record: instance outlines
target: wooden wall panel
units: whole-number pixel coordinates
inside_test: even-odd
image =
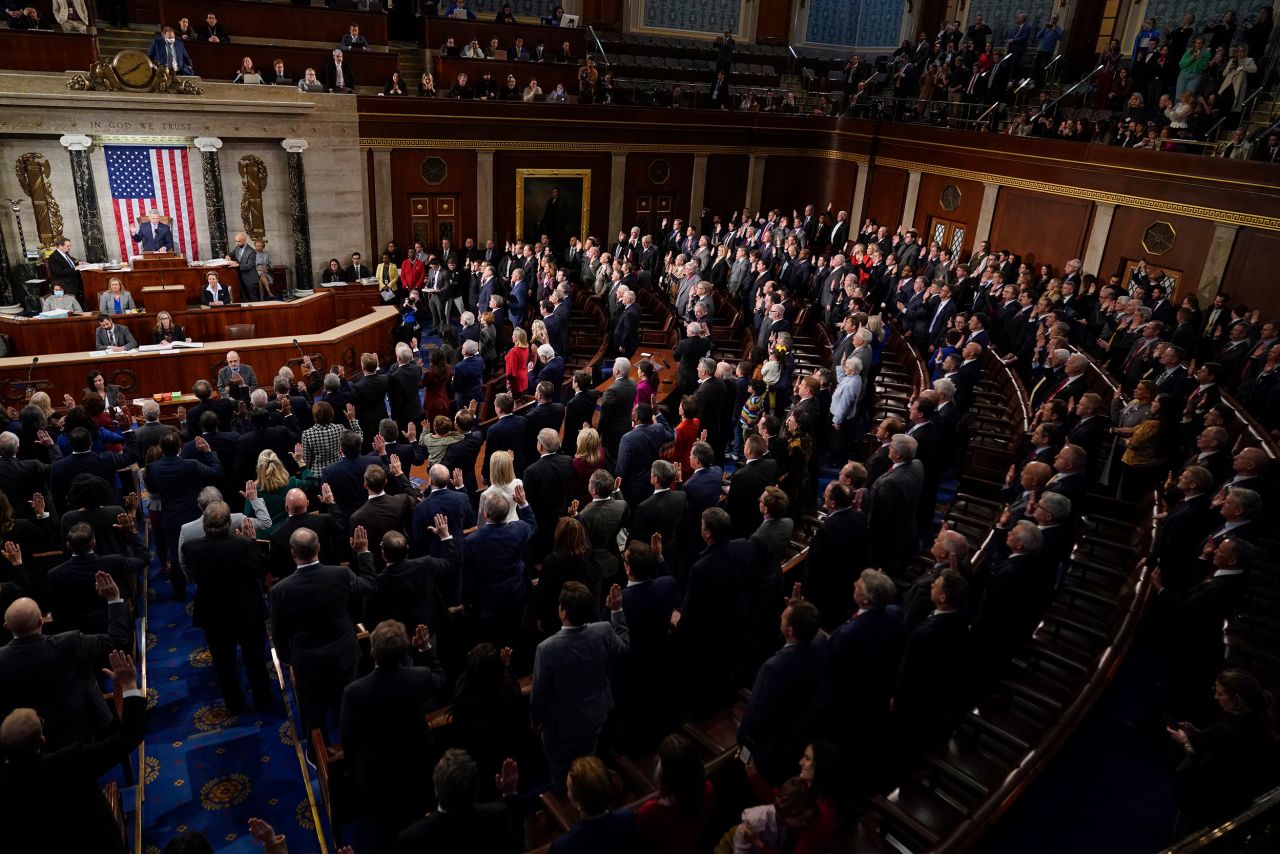
[[[804,204],[811,203],[821,212],[829,201],[833,204],[833,211],[847,210],[851,202],[858,164],[848,161],[811,157],[770,155],[766,161],[761,201],[763,210],[780,209],[790,216],[793,209],[803,210]]]
[[[707,161],[707,171],[705,179],[704,205],[726,220],[736,210],[740,210],[745,199],[749,164],[748,156],[744,154],[710,155]]]
[[[1274,273],[1277,259],[1280,255],[1280,233],[1247,228],[1238,231],[1220,287],[1231,296],[1233,303],[1243,303],[1252,308],[1260,309],[1264,318],[1280,318],[1280,289],[1274,286]]]
[[[611,183],[611,156],[607,154],[532,152],[513,152],[501,151],[494,154],[494,177],[496,201],[493,218],[497,242],[499,246],[516,233],[516,169],[591,169],[590,221],[584,231],[600,239],[603,244],[608,244],[615,236],[608,233],[609,208]]]
[[[1050,200],[1032,192],[1006,187],[999,190],[988,240],[994,248],[1015,250],[1032,267],[1048,262],[1055,270],[1061,270],[1065,261],[1083,256],[1090,228],[1093,203],[1086,200],[1055,198]]]
[[[1205,255],[1212,239],[1214,227],[1210,221],[1128,207],[1122,207],[1115,210],[1101,266],[1096,275],[1103,279],[1113,273],[1120,272],[1125,258],[1135,259],[1146,257],[1150,265],[1167,267],[1182,273],[1177,297],[1186,292],[1195,292],[1203,269]],[[1176,232],[1175,246],[1159,257],[1148,253],[1142,246],[1142,234],[1153,223],[1158,221],[1170,222]]]
[[[964,224],[966,235],[973,235],[979,217],[984,190],[982,182],[935,175],[925,173],[921,179],[913,225],[920,232],[923,241],[927,242],[926,229],[931,217],[939,217]],[[960,204],[954,211],[944,210],[941,199],[944,189],[953,184],[960,192]],[[964,245],[967,251],[974,241],[967,236]]]
[[[639,226],[643,232],[653,232],[665,217],[669,221],[679,218],[688,221],[694,159],[691,154],[656,154],[646,153],[629,153],[626,164],[624,200],[622,222],[624,228]],[[661,183],[654,182],[651,168],[657,160],[665,160],[669,176]],[[641,199],[647,204],[648,214],[640,210]],[[666,205],[667,211],[660,211],[660,202]]]
[[[391,151],[391,175],[392,211],[396,240],[402,248],[412,248],[410,197],[427,194],[456,194],[458,198],[458,232],[461,238],[476,237],[480,246],[489,235],[477,235],[476,154],[474,150],[460,149],[400,149]],[[433,156],[443,160],[446,166],[446,174],[443,182],[433,185],[426,182],[422,175],[422,163]]]
[[[887,226],[892,234],[901,221],[909,174],[903,169],[876,167],[872,170],[868,186],[865,218],[873,218],[878,224]],[[851,227],[856,230],[861,227],[861,222],[854,222]],[[850,218],[856,220],[856,215]]]

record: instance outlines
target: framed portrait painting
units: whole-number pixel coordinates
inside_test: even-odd
[[[545,233],[554,247],[565,247],[572,236],[585,237],[589,229],[591,178],[591,169],[516,169],[516,220],[522,240],[536,242]]]

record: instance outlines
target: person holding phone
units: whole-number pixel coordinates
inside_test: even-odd
[[[231,399],[242,399],[247,400],[252,391],[258,387],[256,375],[252,367],[242,363],[237,351],[229,351],[226,356],[226,365],[220,369],[217,378],[217,386],[220,395]]]

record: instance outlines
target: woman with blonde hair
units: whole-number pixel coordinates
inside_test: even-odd
[[[596,469],[609,469],[609,461],[607,451],[603,448],[599,432],[593,427],[584,427],[578,433],[575,452],[572,462],[573,471],[569,495],[571,500],[576,499],[581,507],[585,507],[592,499],[588,490],[589,479]]]
[[[508,500],[509,510],[506,522],[518,520],[517,504],[514,497],[515,489],[523,485],[521,479],[515,477],[513,455],[510,451],[500,450],[494,452],[490,460],[488,477],[489,485],[481,494],[479,504],[479,517],[484,518],[486,502],[489,497],[500,495]]]
[[[528,384],[528,370],[530,350],[528,337],[523,328],[515,327],[512,332],[513,347],[505,355],[505,366],[508,389],[513,395],[525,394]]]
[[[285,494],[296,487],[305,491],[315,486],[318,476],[305,466],[304,452],[299,445],[293,455],[300,469],[298,475],[290,476],[275,451],[265,448],[257,457],[255,483],[258,496],[265,504],[271,516],[272,524],[263,534],[265,538],[275,531],[288,517],[285,507]],[[251,519],[256,513],[250,502],[246,499],[243,513]]]
[[[190,343],[192,339],[186,335],[186,330],[181,326],[175,323],[169,311],[160,311],[157,315],[156,325],[153,330],[153,344],[171,344],[178,341],[183,341]]]
[[[533,320],[531,325],[529,338],[531,355],[536,352],[537,348],[543,344],[549,343],[549,335],[546,328],[545,323],[541,318]]]

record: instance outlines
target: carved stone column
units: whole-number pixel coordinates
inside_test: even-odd
[[[2,230],[0,230],[0,304],[7,305],[13,305],[19,301],[14,289],[5,240]]]
[[[313,287],[309,230],[309,219],[303,160],[303,153],[309,145],[305,139],[283,139],[281,143],[287,154],[289,194],[295,255],[294,285],[290,292],[301,284],[301,288],[308,289]]]
[[[90,137],[82,135],[65,135],[59,138],[59,143],[68,149],[79,220],[82,235],[84,259],[92,263],[104,262],[108,259],[95,184],[87,150],[94,144]]]
[[[200,137],[193,140],[195,145],[199,149],[201,158],[207,218],[211,241],[211,258],[216,259],[225,257],[228,252],[228,239],[223,192],[220,169],[219,150],[223,144],[221,139],[212,137]]]

